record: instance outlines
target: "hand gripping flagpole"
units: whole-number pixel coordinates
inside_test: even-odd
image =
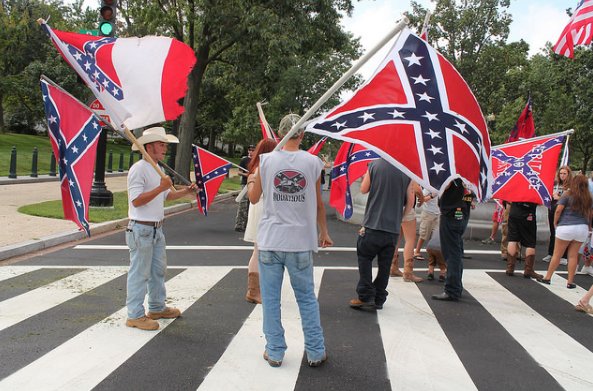
[[[339,79],[320,97],[316,103],[311,106],[303,116],[295,123],[291,129],[276,146],[274,150],[280,150],[315,112],[351,77],[374,55],[397,34],[406,27],[409,22],[408,18],[404,16],[389,33],[363,56]],[[240,202],[247,192],[247,186],[245,186],[237,197],[235,202]]]

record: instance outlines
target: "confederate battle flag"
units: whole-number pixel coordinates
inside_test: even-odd
[[[48,34],[52,41],[63,57],[85,82],[105,108],[117,130],[134,129],[176,118],[183,113],[183,108],[177,101],[184,96],[187,89],[187,78],[196,60],[193,50],[182,42],[166,37],[148,36],[140,38],[132,37],[126,38],[99,37],[82,34],[52,30],[43,20],[42,27]]]
[[[192,149],[194,165],[197,190],[197,198],[198,206],[201,212],[206,216],[209,207],[216,195],[222,182],[226,177],[232,164],[216,155],[206,150],[195,145],[192,145]]]
[[[494,180],[492,188],[494,198],[510,202],[530,202],[550,206],[555,175],[558,164],[558,160],[561,149],[566,137],[566,133],[561,133],[533,138],[493,147],[492,152],[492,167]]]
[[[85,106],[45,77],[41,78],[41,86],[51,144],[59,169],[64,218],[73,221],[90,236],[90,231],[88,219],[90,194],[92,185],[97,143],[101,130],[98,121],[94,114]]]
[[[417,182],[423,187],[441,194],[453,179],[461,177],[480,200],[488,198],[490,189],[490,140],[484,118],[476,99],[466,83],[454,67],[441,55],[425,41],[405,29],[371,79],[355,92],[354,96],[307,126],[307,131],[358,144],[373,150]]]
[[[337,153],[331,173],[330,205],[336,209],[345,219],[351,219],[353,211],[352,199],[350,189],[350,185],[365,174],[369,162],[380,157],[375,152],[360,145],[344,142]]]

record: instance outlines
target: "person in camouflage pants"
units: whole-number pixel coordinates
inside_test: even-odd
[[[249,207],[249,200],[247,196],[246,196],[241,199],[239,204],[236,216],[234,230],[238,232],[244,232],[246,227]],[[245,170],[239,170],[239,174],[241,177],[241,183],[242,187],[246,186],[247,182],[248,173],[247,168],[251,159],[255,146],[250,145],[248,149],[248,155],[243,157],[238,165]]]

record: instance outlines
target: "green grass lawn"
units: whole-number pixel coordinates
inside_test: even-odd
[[[98,223],[122,219],[127,217],[128,205],[127,192],[113,192],[113,208],[95,208],[91,207],[89,211],[89,221],[92,223]],[[23,206],[18,209],[18,212],[25,214],[42,217],[50,218],[63,219],[63,212],[61,199]],[[225,179],[222,184],[219,190],[219,194],[242,189],[241,188],[239,176]],[[182,203],[188,203],[196,199],[188,196],[178,200],[165,202],[165,206],[169,206]]]
[[[38,175],[48,175],[50,168],[50,163],[52,152],[49,136],[43,136],[29,135],[8,133],[6,134],[0,134],[0,177],[8,177],[10,168],[10,163],[12,148],[16,146],[17,157],[16,161],[17,176],[30,176],[32,167],[32,157],[34,148],[38,148]],[[114,143],[112,140],[108,140],[106,152],[107,159],[111,150],[112,154],[112,165],[113,171],[118,171],[120,158],[120,154],[123,154],[123,170],[129,169],[129,163],[131,148],[127,143],[123,142]],[[139,155],[135,153],[134,161],[139,161]],[[109,163],[106,159],[106,168]]]

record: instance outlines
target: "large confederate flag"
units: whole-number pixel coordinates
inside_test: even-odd
[[[362,145],[373,150],[429,190],[441,193],[454,178],[461,177],[480,199],[488,198],[490,187],[490,141],[485,121],[476,99],[466,83],[454,67],[430,45],[406,29],[402,33],[371,79],[355,92],[354,96],[307,126],[307,131]]]
[[[153,36],[122,38],[98,37],[82,34],[53,30],[43,21],[42,26],[64,58],[85,82],[106,109],[116,129],[123,130],[123,128],[134,129],[176,118],[183,113],[183,108],[177,101],[185,96],[187,88],[187,78],[196,60],[193,50],[182,42],[170,38]]]
[[[493,185],[493,198],[511,202],[530,202],[538,204],[543,204],[549,207],[551,202],[555,174],[558,164],[559,155],[566,137],[564,133],[551,135],[528,139],[516,142],[493,147],[492,152],[492,167],[494,180]]]
[[[90,110],[64,91],[42,78],[41,87],[52,149],[59,167],[60,181],[64,218],[73,221],[90,236],[90,229],[88,219],[90,195],[92,184],[98,137],[101,131],[98,120]]]

